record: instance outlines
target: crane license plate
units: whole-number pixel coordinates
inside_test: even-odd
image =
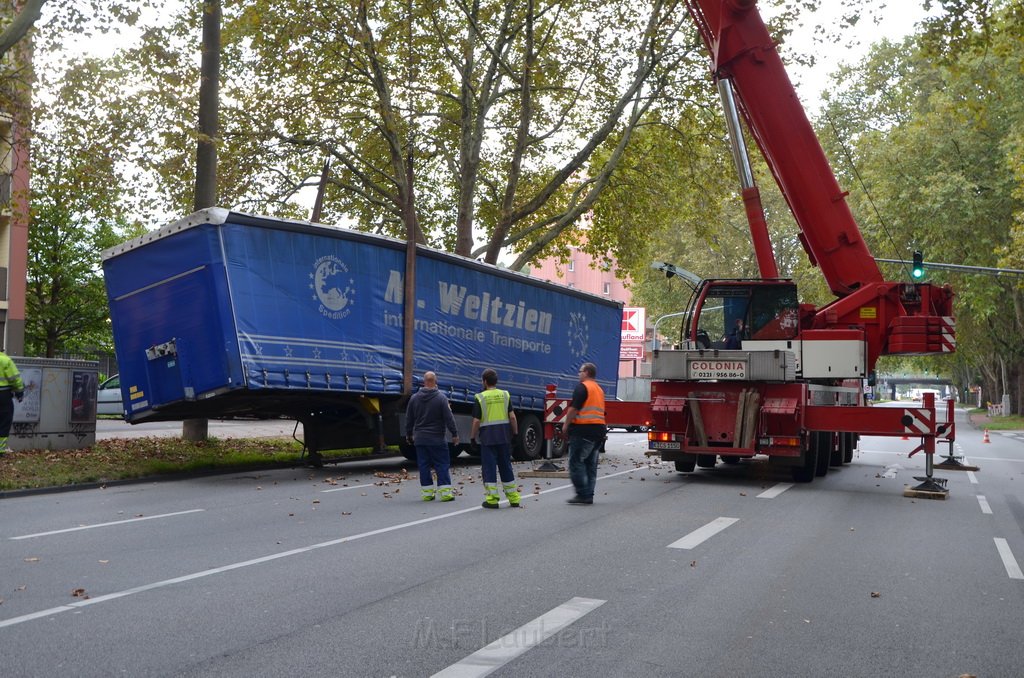
[[[693,359],[689,361],[689,374],[691,379],[743,380],[747,378],[747,360],[721,359],[702,359]]]

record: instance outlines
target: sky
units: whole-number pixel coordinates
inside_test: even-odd
[[[787,41],[787,45],[800,52],[817,53],[817,62],[813,69],[787,63],[787,69],[801,99],[811,118],[820,105],[820,95],[828,86],[830,74],[842,64],[855,62],[865,56],[871,44],[885,38],[895,41],[913,33],[917,24],[927,17],[936,13],[935,9],[928,13],[923,9],[921,0],[896,0],[887,7],[885,0],[875,0],[868,3],[880,19],[878,23],[866,19],[859,22],[856,26],[841,30],[841,43],[828,45],[826,49],[814,40],[814,27],[821,25],[838,25],[843,3],[837,0],[822,0],[822,8],[817,12],[801,17],[802,25],[796,27]]]

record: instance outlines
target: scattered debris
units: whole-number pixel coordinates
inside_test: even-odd
[[[84,588],[77,588],[73,590],[71,595],[74,597],[85,599],[91,598],[86,593]]]
[[[871,592],[870,595],[873,598],[880,598],[881,595],[880,592]]]

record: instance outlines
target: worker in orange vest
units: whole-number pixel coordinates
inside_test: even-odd
[[[588,362],[579,368],[579,383],[574,389],[572,401],[568,409],[563,425],[561,436],[568,440],[569,458],[569,473],[577,494],[567,502],[573,505],[588,505],[593,504],[597,473],[599,451],[606,436],[605,401],[603,390],[596,381],[597,366]]]

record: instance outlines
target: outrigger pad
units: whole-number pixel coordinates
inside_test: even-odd
[[[942,462],[934,464],[934,468],[948,470],[973,471],[979,471],[981,467],[965,464],[960,461],[961,457],[949,456],[951,457],[944,457]]]
[[[905,488],[902,496],[909,497],[932,499],[947,499],[949,492],[946,487],[947,479],[943,478],[914,477],[915,480],[922,481],[918,486]]]

